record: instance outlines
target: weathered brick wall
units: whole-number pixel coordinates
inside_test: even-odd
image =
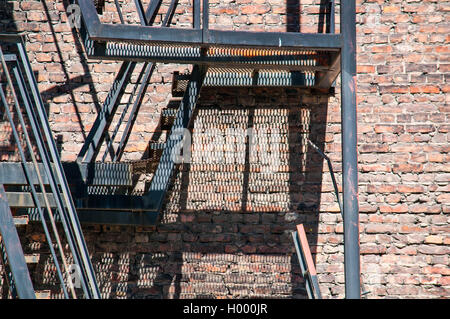
[[[342,222],[335,199],[327,166],[304,144],[307,137],[321,146],[332,160],[340,182],[341,142],[339,84],[335,97],[317,96],[301,90],[281,89],[204,89],[193,126],[193,155],[196,162],[181,167],[177,173],[161,220],[156,229],[84,225],[85,234],[104,297],[110,298],[131,297],[303,297],[305,293],[289,232],[299,223],[305,223],[317,266],[322,293],[328,298],[344,297]],[[450,206],[449,123],[449,1],[375,0],[357,1],[359,189],[362,281],[369,298],[423,298],[450,297],[449,246],[450,242],[449,217]],[[65,3],[49,1],[1,1],[13,15],[14,22],[1,16],[1,23],[11,29],[28,31],[27,48],[43,97],[49,108],[50,122],[56,136],[62,136],[62,160],[74,160],[110,87],[120,63],[88,60],[75,33],[66,23]],[[256,30],[318,32],[321,22],[318,1],[262,1],[211,1],[211,25],[218,28]],[[268,178],[258,157],[245,161],[232,170],[232,165],[207,164],[201,146],[201,129],[217,125],[222,131],[235,126],[248,127],[250,121],[282,129],[287,146],[280,154],[280,164],[272,178]],[[187,66],[158,64],[128,146],[125,160],[139,159],[155,133],[161,109],[169,104],[172,72],[189,70]],[[39,224],[30,224],[24,231],[26,249],[40,251],[44,254],[33,273],[37,287],[48,288],[54,281]],[[191,16],[187,1],[183,1],[174,18],[174,25],[189,27]],[[244,147],[235,140],[229,163],[239,162],[246,156]],[[138,21],[131,1],[125,12],[127,21]],[[106,13],[104,20],[118,22],[117,15]],[[311,134],[304,134],[301,125],[308,122]],[[9,155],[10,148],[1,152],[4,161]],[[107,12],[113,12],[113,1],[108,1]]]

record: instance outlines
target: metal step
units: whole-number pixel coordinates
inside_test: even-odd
[[[165,147],[166,147],[166,143],[149,143],[148,159],[141,160],[135,161],[131,161],[129,162],[131,166],[132,174],[134,175],[147,174],[154,173],[156,170]]]
[[[62,166],[69,184],[75,185],[86,181],[87,184],[97,186],[131,186],[133,182],[132,179],[130,163],[104,163],[98,162],[89,164],[73,162],[63,162]],[[21,162],[2,162],[0,165],[0,184],[7,185],[28,185],[28,183]],[[32,181],[35,185],[39,184],[35,168],[32,163],[26,163],[27,167],[32,173]],[[43,180],[44,185],[48,185],[49,181],[43,164],[39,163],[38,167]]]
[[[40,258],[40,254],[32,253],[34,254],[25,254],[25,260],[27,264],[37,264],[39,262]]]
[[[49,290],[39,290],[35,292],[36,298],[37,299],[51,299],[51,291]]]
[[[196,64],[206,65],[212,67],[244,68],[276,69],[314,72],[319,71],[327,71],[331,69],[333,57],[337,54],[336,52],[320,51],[260,49],[258,50],[240,49],[221,47],[211,47],[205,52],[200,47],[172,45],[151,45],[145,44],[124,42],[120,43],[114,42],[108,42],[101,46],[95,46],[90,55],[93,58],[109,59],[140,62],[149,61],[163,63],[173,63]]]
[[[14,223],[16,227],[19,226],[23,226],[28,225],[29,221],[29,216],[27,215],[23,215],[19,216],[13,216]]]
[[[174,122],[177,111],[177,108],[166,108],[162,110],[160,120],[161,130],[169,130],[171,129]],[[182,96],[182,93],[181,95],[178,96]],[[173,94],[173,89],[172,92]]]
[[[209,68],[205,78],[204,85],[206,87],[287,87],[315,87],[315,72],[288,71],[284,70],[259,69],[227,68]],[[191,74],[180,74],[174,71],[172,83],[172,96],[179,97],[183,95]]]

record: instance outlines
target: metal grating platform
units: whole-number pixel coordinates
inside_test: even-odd
[[[210,29],[208,25],[209,9],[209,0],[203,0],[203,8],[200,12],[200,1],[194,1],[194,24],[192,29],[180,28],[168,28],[176,6],[176,1],[172,1],[161,27],[151,26],[152,18],[156,13],[157,1],[151,4],[145,13],[140,5],[136,7],[141,18],[141,25],[123,23],[119,24],[109,24],[101,23],[94,4],[89,0],[78,0],[84,20],[80,30],[88,57],[94,58],[140,62],[193,64],[216,68],[248,69],[300,71],[315,74],[302,76],[292,75],[292,81],[282,79],[279,85],[312,86],[319,88],[330,88],[340,72],[340,64],[341,38],[339,34],[334,34],[334,8],[328,13],[330,21],[329,33],[323,33],[271,32],[225,31]],[[262,77],[263,81],[259,85],[271,85],[276,77],[268,74]],[[318,80],[310,82],[313,75]],[[120,16],[120,6],[116,7]]]

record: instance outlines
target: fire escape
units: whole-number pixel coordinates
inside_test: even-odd
[[[19,153],[21,162],[1,162],[0,167],[0,228],[7,269],[11,271],[11,291],[24,299],[34,296],[10,208],[33,208],[35,219],[41,221],[55,262],[65,297],[81,295],[87,298],[96,298],[100,296],[79,222],[144,226],[156,225],[176,165],[173,155],[183,138],[179,131],[188,127],[202,88],[206,86],[287,86],[308,88],[322,92],[334,90],[335,79],[341,74],[341,95],[343,194],[342,209],[344,224],[345,276],[346,298],[360,298],[360,289],[356,129],[356,47],[355,0],[342,0],[340,8],[340,33],[335,33],[335,1],[329,0],[326,7],[327,33],[224,31],[209,28],[209,0],[192,0],[193,24],[191,29],[170,27],[178,1],[172,0],[160,26],[152,26],[163,0],[152,0],[146,10],[139,0],[134,0],[141,25],[124,23],[120,5],[115,1],[121,24],[103,24],[99,16],[103,12],[104,1],[78,0],[76,4],[81,14],[81,21],[75,21],[88,58],[122,61],[120,69],[75,162],[61,162],[21,35],[0,34],[2,70],[7,82],[0,87],[1,106],[6,112]],[[149,159],[131,162],[121,160],[145,93],[146,86],[154,71],[156,63],[192,64],[191,74],[173,74],[172,95],[183,97],[176,108],[166,108],[160,116],[168,135],[165,143],[150,143]],[[128,103],[113,131],[109,133],[122,96],[138,63],[143,65],[133,94],[135,100]],[[68,279],[73,272],[67,265],[55,222],[61,222],[81,283],[77,289]],[[130,193],[134,176],[143,172],[154,173],[146,194],[137,196]],[[128,121],[117,147],[113,146],[119,127],[128,113]],[[9,109],[12,105],[23,132],[19,132]],[[59,256],[53,248],[52,237],[56,238]],[[100,151],[103,146],[106,150],[100,159]],[[296,241],[297,254],[302,244]],[[51,222],[51,229],[47,228],[46,220]],[[6,94],[6,87],[10,92],[9,100]],[[115,189],[105,193],[103,189]]]

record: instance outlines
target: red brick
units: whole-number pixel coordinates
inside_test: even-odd
[[[408,206],[404,204],[401,204],[397,205],[380,205],[379,210],[380,208],[380,212],[385,213],[404,213],[408,212]]]
[[[404,132],[404,126],[400,125],[384,125],[378,124],[374,126],[374,129],[376,133],[388,133],[386,132],[395,133],[400,133]]]
[[[39,62],[51,62],[52,60],[52,55],[48,53],[36,53],[36,60]]]
[[[446,193],[442,194],[438,196],[437,195],[436,201],[439,203],[450,203],[450,193]]]
[[[366,226],[365,231],[365,232],[369,234],[372,233],[391,233],[395,231],[395,229],[392,225],[382,224],[370,224]]]
[[[395,173],[404,172],[402,173],[409,172],[422,172],[423,170],[423,165],[421,164],[394,164],[393,167],[393,172]]]
[[[389,151],[389,146],[385,144],[364,144],[359,146],[359,151],[362,153],[384,153]]]
[[[450,6],[442,1],[396,1],[368,0],[357,4],[358,104],[359,199],[362,265],[368,270],[366,288],[373,298],[448,297],[445,285],[449,286],[448,258],[450,241],[447,223],[450,210],[448,161],[450,121],[448,73],[450,64],[447,16]],[[172,278],[175,272],[191,281],[181,281],[182,296],[199,297],[204,291],[216,298],[223,298],[246,297],[252,289],[269,297],[291,297],[291,288],[281,294],[276,291],[302,283],[292,281],[290,260],[294,250],[289,233],[295,223],[307,221],[310,239],[317,240],[312,247],[319,269],[327,270],[325,297],[344,297],[342,253],[343,228],[328,173],[320,158],[316,160],[299,150],[299,158],[293,158],[291,149],[283,167],[296,170],[285,176],[282,187],[268,186],[273,193],[257,193],[262,189],[259,172],[253,171],[243,179],[212,172],[213,165],[191,170],[186,181],[178,179],[167,205],[174,210],[163,217],[174,220],[143,233],[132,227],[115,231],[85,229],[88,243],[95,243],[95,266],[105,275],[108,260],[117,261],[112,280],[126,286],[132,284],[135,296],[165,297],[177,290],[173,284],[142,288],[129,277],[129,264],[145,267],[140,258],[146,253],[156,271],[147,273],[155,278]],[[41,1],[12,1],[14,25],[19,30],[28,30],[27,52],[38,75],[39,87],[49,105],[51,125],[56,134],[63,134],[62,158],[74,160],[95,118],[96,107],[105,100],[120,63],[85,59],[74,45],[74,35],[67,27],[64,4],[47,2],[50,19],[55,22],[53,34]],[[316,137],[331,158],[339,180],[342,168],[339,84],[335,96],[320,97],[301,90],[210,88],[202,89],[200,113],[212,105],[225,109],[229,106],[247,112],[243,122],[247,123],[250,108],[256,113],[286,104],[287,113],[297,113],[303,107],[309,110],[312,122],[310,136]],[[211,20],[221,28],[249,30],[286,31],[286,3],[243,0],[239,3],[223,4],[216,0],[211,5]],[[126,152],[127,160],[140,158],[157,125],[159,112],[171,100],[170,87],[173,69],[185,72],[191,67],[160,64],[154,73]],[[302,32],[317,32],[320,10],[319,1],[305,0],[299,9]],[[188,25],[192,19],[192,8],[181,3],[173,20]],[[119,22],[110,2],[102,19]],[[333,217],[316,224],[317,216],[329,208]],[[314,213],[304,213],[300,204],[306,201],[314,207]],[[2,141],[9,141],[10,131],[0,124]],[[186,199],[178,200],[178,187],[189,192]],[[1,159],[7,159],[3,153],[15,148],[1,144]],[[221,114],[211,112],[208,116],[221,123]],[[257,212],[266,208],[277,210],[263,216]],[[36,238],[37,231],[31,227],[28,239]],[[288,142],[296,134],[290,123]],[[243,198],[247,198],[246,212],[241,212]],[[274,199],[274,193],[286,195],[285,199]],[[245,181],[248,176],[249,188],[245,194]],[[161,262],[151,254],[162,254]],[[267,122],[280,124],[277,117]],[[63,57],[57,54],[55,39]],[[163,5],[160,13],[167,11],[168,5]],[[256,290],[250,287],[256,281],[258,286]],[[115,297],[128,295],[119,291]],[[320,188],[314,186],[324,178]],[[229,286],[222,284],[225,277]],[[280,178],[276,172],[271,178]]]
[[[411,143],[398,143],[390,146],[390,148],[391,152],[398,153],[411,153],[420,151],[420,147],[418,145]]]
[[[266,4],[257,4],[255,5],[245,6],[241,7],[241,13],[244,14],[264,14],[270,11],[270,6]]]
[[[398,13],[401,12],[401,7],[399,6],[392,5],[388,6],[384,6],[382,9],[383,13],[390,14],[394,13]]]
[[[413,93],[439,93],[440,91],[440,90],[439,86],[428,85],[412,86],[414,85],[410,86],[410,92]]]
[[[367,186],[367,192],[370,193],[391,193],[395,192],[396,189],[394,185],[376,185],[370,184],[368,185]]]
[[[443,239],[442,236],[432,235],[425,237],[425,243],[430,244],[441,244],[443,243]]]
[[[357,72],[360,73],[374,73],[375,71],[375,66],[371,65],[357,65]]]
[[[416,226],[405,225],[401,225],[400,228],[400,233],[417,233],[424,232],[424,229],[422,227]]]
[[[362,244],[360,247],[360,252],[362,255],[369,254],[385,254],[387,250],[386,247],[372,243],[368,244]]]
[[[409,93],[410,91],[410,87],[405,85],[406,86],[394,85],[382,85],[384,86],[380,86],[380,92],[384,94],[387,93]]]

